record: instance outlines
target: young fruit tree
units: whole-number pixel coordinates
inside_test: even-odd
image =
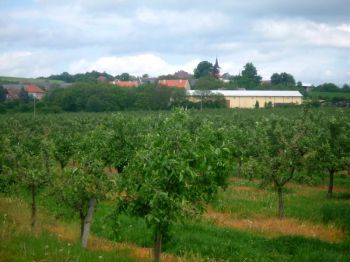
[[[109,147],[108,132],[98,126],[97,128],[86,133],[77,143],[77,148],[76,152],[73,156],[74,164],[67,166],[63,171],[56,175],[54,185],[54,194],[59,202],[70,208],[79,214],[80,220],[80,228],[81,246],[86,249],[87,246],[93,215],[98,201],[105,199],[107,195],[111,191],[114,184],[114,177],[105,173],[106,164],[102,159],[104,154]]]
[[[215,196],[219,188],[227,185],[228,174],[223,156],[226,152],[220,132],[210,122],[204,121],[194,129],[192,119],[185,110],[177,110],[170,116],[161,120],[155,130],[146,137],[144,147],[139,149],[121,176],[121,192],[117,204],[117,212],[125,212],[131,215],[145,218],[148,225],[154,231],[154,261],[160,261],[162,241],[168,235],[170,227],[177,222],[200,213],[204,209],[204,205]]]
[[[342,114],[338,112],[337,116],[333,116],[322,121],[319,126],[320,128],[318,133],[317,138],[314,144],[314,148],[316,155],[315,159],[315,163],[317,163],[316,169],[321,170],[327,170],[329,175],[328,192],[328,197],[332,197],[333,193],[334,181],[335,172],[342,171],[349,166],[349,157],[350,153],[349,146],[350,141],[349,138],[350,130],[350,126]]]
[[[308,123],[305,117],[295,120],[275,116],[271,116],[270,118],[258,123],[256,127],[258,133],[256,141],[259,150],[258,157],[251,165],[257,169],[257,173],[261,174],[265,183],[273,183],[278,197],[278,214],[279,218],[284,218],[284,202],[283,191],[284,187],[294,176],[297,170],[302,168],[307,158],[308,148],[307,143]]]
[[[41,189],[49,184],[52,178],[51,167],[53,158],[51,154],[52,150],[52,145],[46,135],[42,135],[38,133],[33,134],[29,129],[21,131],[18,138],[18,142],[13,148],[16,160],[16,164],[13,168],[13,172],[15,172],[16,180],[18,185],[23,188],[30,191],[31,197],[31,226],[33,230],[36,226],[37,216],[37,195]]]

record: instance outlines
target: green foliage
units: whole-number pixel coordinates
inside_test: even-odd
[[[199,78],[212,75],[213,71],[213,67],[212,63],[211,63],[207,61],[201,61],[194,70],[194,76],[196,79],[200,79]]]
[[[341,90],[336,84],[332,83],[325,83],[321,85],[320,85],[313,89],[315,90],[312,91],[327,92],[334,92],[343,91],[345,90]]]
[[[115,78],[121,81],[128,81],[133,80],[136,78],[127,73],[122,73],[121,75],[117,75]]]
[[[327,102],[326,105],[347,106],[350,102],[350,94],[349,92],[345,92],[341,90],[334,92],[318,91],[314,91],[314,90],[306,94],[313,100],[311,101],[316,101],[320,104],[319,100],[323,100]]]
[[[126,241],[148,247],[152,245],[155,228],[161,229],[163,234],[171,234],[164,246],[167,252],[178,254],[198,253],[201,258],[230,260],[253,259],[258,255],[265,254],[264,258],[282,260],[317,260],[317,252],[329,260],[347,260],[349,254],[346,244],[333,244],[304,238],[286,237],[271,239],[228,229],[220,229],[212,223],[192,219],[195,215],[200,213],[206,203],[210,201],[214,209],[228,212],[233,218],[274,217],[278,199],[271,187],[260,188],[257,181],[235,181],[230,190],[222,191],[217,189],[226,185],[227,176],[237,174],[240,161],[242,174],[250,178],[263,178],[268,182],[275,180],[271,175],[274,171],[279,183],[289,177],[291,168],[295,167],[296,171],[291,179],[299,183],[325,184],[324,175],[318,173],[336,158],[340,171],[349,164],[349,109],[337,110],[330,108],[311,109],[308,117],[304,119],[300,108],[274,108],[270,110],[230,110],[178,111],[173,114],[149,112],[129,112],[114,114],[83,114],[37,115],[34,121],[32,114],[19,114],[0,116],[0,191],[14,196],[13,185],[26,189],[35,177],[39,189],[43,188],[46,195],[41,194],[39,202],[51,213],[62,214],[79,213],[79,208],[86,212],[88,200],[92,197],[102,200],[112,196],[122,200],[113,220],[109,220],[109,211],[115,209],[111,201],[99,202],[93,228],[95,234],[118,241]],[[325,223],[348,230],[348,193],[336,193],[333,199],[327,199],[323,191],[295,185],[283,189],[286,206],[286,216],[297,220],[320,224]],[[348,177],[335,173],[335,184],[348,188],[350,184]],[[48,188],[45,174],[51,174],[53,181]],[[234,190],[236,186],[252,187],[252,190]],[[0,243],[8,250],[12,250],[10,244]],[[122,209],[134,217],[118,213]],[[330,159],[327,152],[337,150]],[[54,197],[58,199],[59,204],[52,201]],[[26,243],[31,238],[23,237]],[[120,194],[109,194],[119,190]]]
[[[63,202],[77,212],[81,214],[86,214],[88,207],[89,200],[93,198],[100,200],[105,198],[108,192],[110,192],[113,184],[113,177],[109,177],[105,174],[104,169],[107,165],[105,161],[105,155],[109,149],[109,141],[108,137],[111,134],[107,131],[105,131],[100,126],[87,133],[78,141],[71,157],[75,160],[70,168],[66,166],[69,158],[62,158],[60,153],[63,151],[56,150],[56,155],[63,164],[61,164],[64,168],[61,174],[56,175],[54,183],[55,191],[58,200]],[[69,152],[72,147],[69,143],[73,143],[73,141],[62,141],[66,144],[62,148],[68,148]]]
[[[208,76],[200,77],[194,86],[194,88],[192,89],[199,90],[215,90],[219,89],[223,87],[223,82],[210,75],[206,75]]]
[[[109,84],[99,83],[79,83],[67,88],[54,90],[45,97],[44,102],[47,107],[50,108],[56,107],[69,112],[77,112],[81,111],[92,112],[119,111],[136,109],[141,110],[166,110],[171,108],[173,103],[176,104],[182,103],[185,99],[185,91],[172,88],[162,87],[150,84],[144,85],[130,89],[121,87],[116,87]]]
[[[6,100],[7,92],[1,84],[0,86],[0,103],[4,102]]]
[[[271,84],[273,85],[277,85],[281,84],[284,85],[288,85],[295,86],[296,83],[294,77],[292,75],[285,72],[279,74],[278,73],[274,73],[271,77]]]
[[[198,102],[194,102],[187,107],[201,108],[199,109],[208,108],[226,108],[226,100],[224,96],[219,94],[213,94],[215,93],[208,91],[210,90],[197,90],[194,95],[198,100]]]
[[[260,101],[256,101],[255,106],[253,106],[257,109],[260,107],[259,102]]]
[[[155,130],[146,137],[144,148],[137,151],[134,158],[121,177],[122,189],[126,196],[120,196],[117,209],[136,216],[145,217],[148,226],[154,229],[155,237],[159,235],[167,236],[170,225],[194,215],[203,210],[203,204],[214,197],[219,186],[225,186],[227,182],[227,174],[222,157],[224,153],[223,143],[212,129],[212,125],[209,121],[194,127],[190,117],[185,111],[181,110],[175,112],[169,117],[159,122]]]
[[[340,112],[338,114],[329,118],[319,119],[321,128],[317,130],[318,132],[314,134],[313,139],[314,137],[313,149],[315,153],[312,167],[317,170],[321,170],[334,171],[334,172],[343,170],[345,166],[344,159],[350,152],[348,144],[349,142],[349,137],[350,127],[347,123],[345,116]]]
[[[96,82],[98,78],[98,77],[102,76],[106,77],[107,80],[111,81],[113,80],[113,76],[110,75],[104,72],[105,73],[101,73],[96,71],[91,71],[93,72],[87,72],[83,74],[82,73],[73,75],[68,74],[70,73],[64,72],[59,75],[52,75],[47,78],[47,79],[52,80],[58,80],[63,81],[67,83],[86,82],[93,81],[91,82]]]
[[[253,64],[251,63],[247,63],[239,76],[234,76],[232,80],[232,84],[237,87],[249,89],[256,89],[260,84],[260,82],[262,78],[257,74],[257,70]]]
[[[0,114],[5,114],[7,111],[5,105],[1,104],[0,105]]]
[[[22,88],[21,89],[18,95],[19,101],[23,103],[28,103],[30,100],[30,98],[28,94],[25,90],[26,89]]]

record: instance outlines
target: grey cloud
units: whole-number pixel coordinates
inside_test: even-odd
[[[14,6],[8,10],[4,9],[0,12],[0,50],[15,50],[60,52],[67,62],[61,62],[62,67],[79,60],[95,61],[102,56],[133,56],[138,54],[151,53],[159,56],[191,61],[195,59],[212,59],[217,55],[232,73],[238,73],[245,62],[251,61],[258,64],[267,75],[276,70],[291,71],[301,80],[316,82],[326,80],[339,82],[347,80],[350,64],[343,62],[350,58],[348,52],[349,41],[348,37],[350,20],[348,16],[350,8],[346,0],[287,0],[249,0],[243,1],[223,0],[219,1],[207,0],[200,1],[170,0],[165,1],[157,0],[142,1],[116,0],[36,0],[28,7]]]

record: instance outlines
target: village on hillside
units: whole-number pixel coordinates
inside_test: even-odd
[[[314,104],[321,105],[349,106],[350,102],[347,96],[344,97],[338,96],[342,92],[349,92],[349,87],[345,84],[342,89],[331,83],[326,83],[316,87],[309,84],[303,84],[300,82],[296,82],[293,76],[285,72],[273,74],[270,79],[264,80],[258,75],[257,70],[252,63],[247,63],[240,74],[236,76],[226,73],[221,74],[218,60],[217,58],[214,64],[205,61],[200,62],[194,70],[194,75],[182,70],[172,74],[155,77],[151,77],[146,74],[140,77],[136,77],[126,73],[114,77],[106,73],[101,73],[94,71],[90,73],[71,75],[67,73],[38,78],[33,81],[22,79],[16,82],[15,78],[2,84],[3,89],[6,95],[6,101],[28,100],[26,97],[42,100],[45,96],[54,90],[74,88],[75,84],[86,82],[100,84],[108,84],[123,89],[136,89],[146,85],[153,86],[159,88],[175,88],[184,92],[188,101],[194,103],[201,103],[202,107],[203,97],[222,97],[222,106],[229,108],[258,108],[294,105],[301,105],[304,99],[313,100]],[[323,92],[330,92],[334,92],[336,99],[331,100],[326,96],[322,96]]]

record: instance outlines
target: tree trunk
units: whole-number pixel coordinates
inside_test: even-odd
[[[82,233],[81,244],[84,249],[85,248],[87,247],[88,238],[89,236],[92,219],[95,206],[96,206],[96,198],[92,198],[89,202],[89,205],[87,213],[84,219],[83,234]]]
[[[61,173],[63,173],[64,168],[64,164],[63,161],[59,161]]]
[[[155,262],[159,262],[160,261],[161,247],[162,239],[162,235],[159,229],[157,229],[156,236],[154,244],[154,260]]]
[[[85,216],[82,210],[79,211],[80,219],[80,239],[82,239],[84,230],[84,224]]]
[[[348,166],[347,171],[347,175],[350,176],[350,166]]]
[[[240,158],[238,161],[237,172],[237,176],[240,177],[241,173],[242,166],[242,162]]]
[[[31,195],[32,199],[31,208],[31,226],[32,230],[34,230],[36,225],[36,213],[37,209],[36,204],[36,189],[35,185],[31,185]]]
[[[329,178],[328,193],[328,197],[331,198],[332,198],[333,193],[334,177],[334,170],[329,170]]]
[[[278,214],[280,219],[283,219],[284,215],[284,208],[283,195],[283,191],[282,187],[278,187],[277,189],[278,197]]]

